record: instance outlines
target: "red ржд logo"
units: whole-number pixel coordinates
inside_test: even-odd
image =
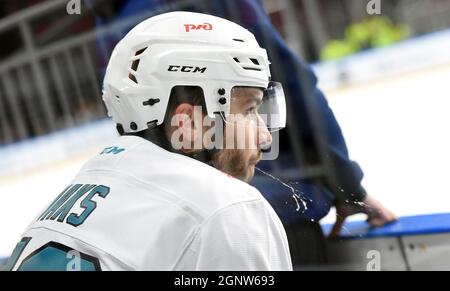
[[[189,32],[193,30],[212,30],[213,28],[212,24],[206,23],[202,24],[198,24],[200,25],[192,24],[184,24],[185,30],[187,32]]]

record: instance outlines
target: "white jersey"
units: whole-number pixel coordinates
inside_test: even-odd
[[[286,236],[283,226],[272,208],[257,189],[225,174],[210,166],[185,156],[167,151],[144,139],[133,136],[119,137],[116,143],[86,163],[70,185],[50,204],[36,218],[27,229],[11,258],[12,270],[61,270],[70,269],[93,270],[292,270],[292,265]]]

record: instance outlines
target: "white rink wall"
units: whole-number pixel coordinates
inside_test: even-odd
[[[450,162],[450,63],[446,65],[404,74],[397,77],[385,78],[338,90],[328,91],[329,102],[342,128],[348,145],[351,158],[359,163],[365,173],[363,183],[369,194],[382,202],[399,216],[450,212],[450,189],[447,184],[450,174],[448,168]],[[331,214],[322,222],[333,222],[335,216]]]
[[[345,135],[352,158],[359,162],[366,174],[363,183],[371,195],[380,200],[400,216],[450,212],[450,190],[447,186],[450,142],[449,126],[450,120],[450,35],[448,31],[409,41],[389,48],[361,54],[338,62],[316,65],[315,69],[321,81],[320,86],[325,92]],[[75,129],[71,129],[33,140],[0,148],[0,251],[0,257],[8,256],[12,251],[22,232],[37,213],[66,187],[85,161],[100,151],[117,136],[112,121],[104,120]],[[332,212],[323,222],[334,222]],[[347,81],[343,86],[338,77],[344,75]]]
[[[112,142],[117,136],[113,122],[109,120],[101,120],[94,123],[54,133],[50,135],[11,145],[0,147],[0,231],[1,235],[0,246],[0,258],[10,255],[21,234],[36,215],[62,191],[68,186],[81,167],[88,159],[101,151],[104,147]]]
[[[450,212],[450,191],[446,182],[450,175],[447,168],[450,163],[450,56],[450,29],[403,42],[393,46],[373,51],[365,52],[349,58],[334,62],[318,64],[314,67],[319,79],[319,85],[324,91],[346,138],[351,158],[360,164],[365,174],[363,183],[369,194],[382,202],[400,216]],[[327,223],[334,222],[336,212],[332,211],[322,222]],[[350,220],[358,220],[365,217],[355,216]],[[343,75],[346,81],[342,82]]]

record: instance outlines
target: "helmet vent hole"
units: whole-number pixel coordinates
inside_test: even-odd
[[[141,49],[136,52],[135,56],[137,56],[143,53],[147,48],[146,46],[145,48]]]
[[[131,65],[131,70],[135,72],[137,72],[139,66],[140,60],[139,58],[133,61]],[[137,84],[138,82],[134,74],[130,73],[129,74],[128,78]],[[139,50],[135,53],[135,57],[136,57],[142,54],[147,48],[147,47],[144,48]]]
[[[261,69],[252,67],[245,67],[242,69],[246,70],[257,71],[263,71]]]
[[[138,84],[136,77],[132,74],[130,72],[129,77],[129,79],[133,81],[134,83]]]
[[[257,65],[261,65],[260,64],[258,60],[254,58],[250,58],[250,60],[253,64]]]
[[[137,70],[139,66],[140,59],[133,61],[132,64],[131,69],[135,71],[137,71]]]
[[[233,39],[233,41],[240,42],[246,42],[244,40],[240,39]]]

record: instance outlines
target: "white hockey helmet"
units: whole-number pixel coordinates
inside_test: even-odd
[[[267,102],[261,107],[279,116],[271,119],[273,124],[268,126],[272,129],[279,129],[285,126],[286,119],[284,94],[280,84],[271,85],[270,79],[269,62],[266,50],[259,46],[253,34],[244,28],[228,20],[205,14],[186,12],[171,12],[149,18],[136,26],[118,43],[113,52],[106,70],[103,86],[103,98],[109,115],[126,133],[142,131],[153,125],[159,125],[163,123],[172,88],[176,86],[198,86],[203,90],[207,115],[213,118],[216,113],[229,114],[232,88],[237,86],[256,87],[266,89]]]

